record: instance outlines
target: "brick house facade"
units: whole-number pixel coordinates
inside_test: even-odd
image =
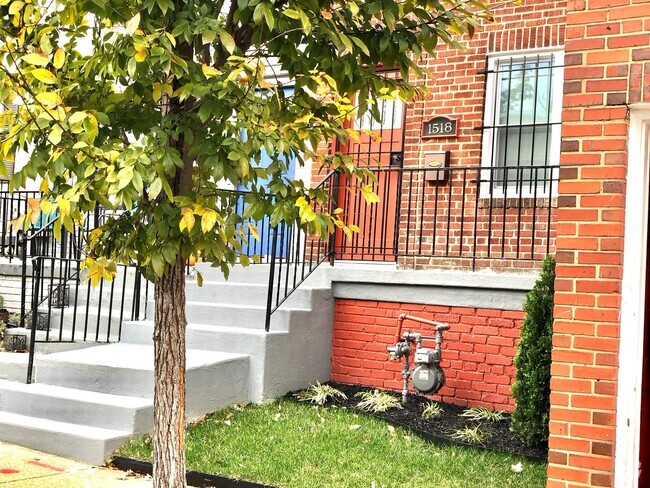
[[[650,486],[650,477],[639,479],[640,456],[648,456],[643,440],[650,432],[641,415],[649,402],[642,399],[648,359],[645,330],[647,225],[650,123],[650,0],[525,0],[519,5],[510,4],[494,8],[495,22],[475,34],[465,53],[444,48],[421,62],[430,74],[424,81],[431,97],[402,108],[382,107],[394,119],[390,131],[380,126],[383,143],[362,143],[348,150],[383,164],[376,189],[390,205],[367,216],[353,196],[340,200],[348,218],[360,220],[367,239],[340,243],[342,259],[391,262],[400,270],[425,276],[439,269],[487,277],[495,288],[501,288],[516,275],[533,277],[543,255],[555,254],[557,261],[548,486]],[[401,390],[400,364],[387,362],[386,348],[393,343],[397,316],[403,312],[451,324],[443,350],[448,383],[436,398],[454,403],[512,410],[513,361],[522,318],[521,301],[475,301],[459,291],[476,289],[451,273],[445,286],[416,282],[418,293],[401,293],[407,284],[381,283],[387,291],[377,298],[347,288],[337,294],[331,376],[337,381]],[[423,137],[423,125],[438,115],[457,121],[457,134],[432,138]],[[448,168],[428,180],[424,170],[432,159],[448,161]],[[376,240],[394,226],[396,230],[389,244]],[[399,169],[391,169],[400,150]],[[401,117],[397,134],[394,121]]]

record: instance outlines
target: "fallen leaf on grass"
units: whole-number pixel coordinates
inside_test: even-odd
[[[521,462],[519,462],[519,463],[511,465],[511,471],[515,472],[516,473],[521,473],[523,470],[523,466]]]
[[[228,426],[232,425],[231,424],[231,421],[229,420],[224,420],[224,422],[222,422]]]
[[[360,428],[362,426],[357,424],[351,424],[353,425],[349,425],[349,429],[352,430],[356,430]]]

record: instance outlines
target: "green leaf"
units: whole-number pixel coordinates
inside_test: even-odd
[[[138,28],[139,27],[141,16],[140,18],[140,13],[137,13],[134,17],[129,20],[126,25],[126,31],[128,35],[133,36]]]
[[[282,14],[290,18],[296,20],[300,19],[300,13],[297,11],[293,9],[287,9],[282,12]]]
[[[206,30],[202,32],[202,43],[203,45],[212,43],[215,39],[217,35],[217,32],[212,30]]]
[[[224,48],[228,53],[233,54],[236,48],[235,41],[231,34],[223,30],[219,32],[220,40]]]
[[[77,111],[79,112],[76,112],[68,118],[68,123],[71,125],[81,122],[87,117],[87,113],[82,111]]]
[[[162,189],[162,183],[160,178],[155,178],[152,182],[147,191],[149,198],[152,200],[156,199],[160,193]]]
[[[163,256],[157,253],[152,255],[151,259],[151,263],[155,274],[159,277],[163,275],[165,267],[165,262]]]
[[[56,126],[53,126],[48,135],[48,141],[53,145],[57,145],[60,143],[62,136],[62,128],[58,125],[54,125]]]

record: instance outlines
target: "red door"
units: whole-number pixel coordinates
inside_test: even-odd
[[[355,128],[362,133],[358,141],[351,141],[343,150],[352,157],[357,166],[369,167],[376,178],[376,182],[369,178],[362,180],[355,179],[351,181],[341,178],[338,204],[344,211],[342,218],[348,225],[353,224],[359,227],[359,233],[354,233],[350,239],[341,233],[336,235],[337,259],[353,260],[396,261],[397,222],[401,188],[401,171],[403,156],[405,105],[400,101],[380,100],[378,106],[383,119],[379,123],[368,115],[354,122]],[[380,199],[377,203],[367,204],[362,189],[369,186]]]

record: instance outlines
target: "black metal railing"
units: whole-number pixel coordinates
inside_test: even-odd
[[[265,330],[269,332],[271,316],[320,265],[327,261],[333,266],[334,256],[335,238],[334,233],[327,241],[318,236],[310,235],[303,230],[298,222],[282,222],[275,227],[271,228],[270,251],[267,261],[269,265],[269,275],[266,311]],[[336,208],[337,194],[339,186],[340,175],[338,171],[332,171],[316,186],[330,196],[330,200],[321,208],[316,208],[315,211],[324,211],[331,213]]]
[[[149,282],[143,278],[137,267],[119,265],[115,279],[109,282],[103,279],[94,287],[85,277],[81,259],[39,256],[32,259],[31,325],[31,333],[27,377],[27,383],[33,382],[33,369],[36,344],[41,343],[91,342],[98,343],[118,342],[121,337],[123,321],[145,319]]]
[[[21,232],[14,224],[15,220],[21,215],[25,215],[29,208],[29,199],[34,199],[40,201],[40,192],[36,191],[20,191],[10,192],[7,188],[7,184],[0,186],[0,255],[7,258],[11,261],[14,257],[19,257],[21,250],[19,244],[19,240]],[[45,222],[44,218],[39,220],[32,228],[37,228]]]
[[[343,220],[359,226],[360,232],[349,238],[337,235],[336,258],[346,260],[377,261],[399,261],[406,266],[423,266],[434,265],[436,259],[446,266],[468,266],[474,269],[492,260],[539,261],[554,250],[556,198],[559,178],[559,166],[520,166],[516,168],[460,167],[431,169],[383,167],[371,169],[375,177],[342,182],[338,191]],[[370,184],[381,200],[375,204],[367,204],[360,189]]]

